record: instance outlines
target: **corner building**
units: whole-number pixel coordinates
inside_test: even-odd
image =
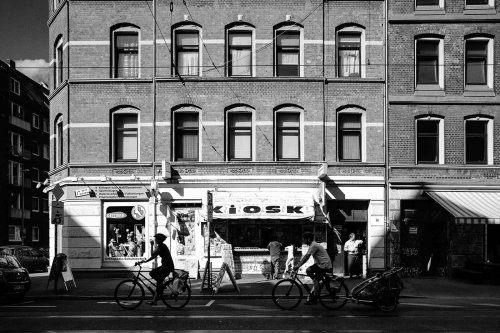
[[[59,200],[64,203],[64,223],[51,226],[52,253],[65,252],[73,270],[100,271],[130,267],[137,260],[150,254],[152,236],[158,232],[166,233],[176,267],[190,269],[192,277],[205,267],[209,239],[207,229],[207,191],[213,194],[213,216],[210,252],[214,268],[231,259],[236,273],[267,274],[269,269],[267,245],[274,236],[285,246],[296,245],[295,257],[302,256],[301,234],[313,230],[317,241],[324,244],[332,256],[337,252],[334,271],[341,274],[345,270],[344,253],[326,222],[327,215],[346,241],[350,232],[356,232],[367,244],[363,262],[365,274],[384,268],[385,221],[384,98],[385,80],[384,57],[385,1],[162,1],[108,1],[51,0],[49,24],[53,71],[51,92],[52,156],[50,191],[60,187]]]
[[[431,275],[450,275],[454,269],[465,266],[467,262],[500,262],[500,232],[498,202],[500,197],[499,164],[499,83],[498,66],[500,50],[498,40],[500,29],[499,1],[451,0],[422,1],[416,0],[397,1],[391,0],[388,4],[388,84],[389,209],[390,233],[388,238],[391,265],[401,264],[408,276]]]

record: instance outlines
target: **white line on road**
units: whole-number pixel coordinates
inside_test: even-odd
[[[204,306],[209,307],[215,302],[215,300],[211,300]]]
[[[24,305],[4,305],[3,308],[56,308],[56,306],[46,306]]]
[[[400,303],[403,305],[409,305],[426,307],[445,308],[463,308],[463,306],[449,305],[432,304],[422,303],[408,303],[404,302],[406,303]]]

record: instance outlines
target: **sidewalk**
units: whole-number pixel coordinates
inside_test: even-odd
[[[67,292],[61,279],[58,283],[58,290],[54,291],[54,284],[51,280],[47,290],[48,273],[31,274],[32,286],[25,298],[30,299],[113,299],[114,289],[119,282],[125,279],[125,277],[75,277],[76,288],[71,280],[67,285]],[[483,298],[500,299],[500,285],[480,284],[474,284],[464,281],[447,278],[407,278],[403,280],[405,287],[401,294],[401,298],[437,298],[441,299],[448,298],[454,299]],[[217,294],[201,292],[201,280],[191,280],[192,299],[228,299],[245,299],[270,298],[272,289],[277,280],[268,280],[260,275],[245,275],[240,279],[236,281],[240,291],[236,291],[227,276],[223,280]],[[356,284],[362,279],[346,279],[347,286],[351,289]]]

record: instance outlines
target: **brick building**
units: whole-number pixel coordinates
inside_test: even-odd
[[[344,251],[324,222],[326,212],[345,240],[352,231],[366,240],[365,271],[384,269],[385,131],[384,125],[385,53],[385,1],[262,0],[242,1],[117,1],[51,0],[49,24],[53,71],[50,97],[52,126],[50,188],[61,186],[60,201],[64,203],[64,223],[50,230],[58,252],[67,253],[73,269],[97,270],[127,267],[150,252],[150,239],[157,232],[165,233],[177,267],[203,268],[206,252],[207,190],[213,193],[213,224],[217,236],[210,241],[213,260],[224,260],[224,243],[232,244],[236,273],[262,273],[267,270],[267,244],[275,236],[286,246],[293,244],[301,249],[301,233],[309,229],[334,255],[335,247],[341,251],[335,261],[335,271],[344,272]]]
[[[463,266],[466,261],[500,261],[500,231],[498,205],[500,186],[498,119],[500,101],[498,67],[500,51],[498,40],[500,30],[498,9],[500,4],[499,0],[411,0],[401,1],[389,0],[388,5],[388,130],[389,196],[388,215],[390,223],[390,240],[391,264],[403,264],[408,275],[433,274],[448,274],[453,267]]]
[[[2,190],[0,194],[0,245],[26,245],[47,248],[49,244],[48,210],[48,195],[37,188],[37,184],[48,177],[49,165],[49,109],[47,96],[49,92],[47,88],[29,78],[17,70],[14,61],[10,60],[7,63],[0,61],[0,102],[1,118],[0,127],[2,150],[0,157],[0,165],[1,171],[0,186]]]

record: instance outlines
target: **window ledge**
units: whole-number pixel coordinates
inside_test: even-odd
[[[438,85],[418,85],[415,89],[415,95],[418,96],[445,96],[445,93],[443,88],[442,88]]]
[[[475,6],[467,6],[464,10],[463,14],[466,15],[488,15],[495,14],[497,13],[495,8],[487,5],[479,5]]]
[[[445,13],[445,9],[441,7],[437,6],[420,6],[422,7],[417,7],[414,12],[415,15],[444,15]]]
[[[465,97],[494,97],[495,93],[493,89],[483,86],[466,86],[463,95]]]

